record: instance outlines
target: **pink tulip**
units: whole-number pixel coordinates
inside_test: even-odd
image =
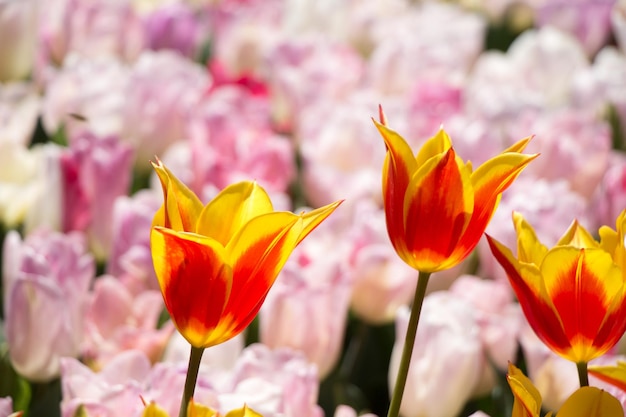
[[[13,406],[11,397],[0,397],[0,416],[3,417],[8,417],[13,411]]]
[[[40,104],[40,98],[32,84],[26,83],[8,83],[4,85],[0,84],[0,141],[7,141],[26,146],[30,144],[35,128],[39,114]]]
[[[470,303],[451,293],[443,291],[431,294],[425,298],[419,324],[403,400],[400,409],[402,415],[418,415],[426,417],[445,417],[459,414],[479,381],[480,372],[483,366],[482,347],[479,330],[473,307]],[[389,369],[390,388],[394,385],[409,318],[409,308],[403,308],[398,311],[396,322],[396,342],[393,349]]]
[[[113,206],[116,198],[127,193],[130,185],[133,152],[131,148],[114,137],[99,138],[89,134],[84,134],[72,139],[69,150],[61,156],[61,163],[63,190],[63,214],[62,227],[63,231],[76,230],[83,230],[87,232],[91,249],[98,259],[103,259],[110,253],[113,236],[111,224],[113,214]]]
[[[219,394],[220,410],[224,412],[240,407],[245,403],[265,417],[291,416],[312,417],[323,417],[323,410],[317,405],[318,387],[318,377],[315,365],[306,361],[302,355],[289,349],[283,349],[271,350],[262,344],[256,344],[248,347],[244,350],[232,373],[232,389]]]
[[[192,112],[199,104],[203,94],[209,87],[209,78],[205,69],[197,64],[171,51],[144,51],[130,71],[129,82],[122,110],[122,127],[119,133],[121,139],[131,144],[135,151],[138,168],[147,170],[150,166],[145,162],[157,155],[161,155],[168,146],[187,137],[186,126]]]
[[[236,85],[224,85],[213,90],[194,112],[189,125],[189,132],[191,152],[191,166],[193,177],[192,187],[201,195],[206,196],[208,190],[213,189],[221,190],[229,184],[247,178],[254,178],[270,192],[286,192],[295,174],[295,161],[293,145],[288,139],[273,132],[269,124],[269,109],[266,97],[253,94],[252,90]]]
[[[112,276],[102,276],[95,282],[94,291],[86,315],[86,335],[83,350],[83,361],[95,369],[101,369],[120,352],[133,349],[142,351],[153,364],[160,360],[166,345],[174,329],[171,322],[166,323],[161,329],[157,329],[157,324],[164,306],[160,292],[155,290],[145,291],[135,297],[126,289],[122,283]]]
[[[327,227],[319,228],[328,232],[311,236],[296,249],[281,272],[261,309],[260,316],[260,341],[271,348],[286,347],[303,352],[311,363],[315,363],[318,367],[320,378],[324,378],[334,367],[338,359],[343,340],[351,289],[350,280],[346,274],[344,248],[338,243],[337,234],[329,232]]]
[[[614,5],[611,14],[611,20],[613,31],[615,38],[623,53],[626,53],[626,2],[623,0],[617,0]]]
[[[41,231],[30,234],[24,242],[16,232],[10,232],[5,239],[3,255],[5,326],[10,358],[14,367],[20,374],[33,381],[47,381],[59,376],[60,357],[78,357],[83,336],[88,291],[94,276],[95,268],[93,258],[85,252],[85,241],[79,233],[63,234]]]
[[[357,417],[358,415],[356,411],[352,407],[345,405],[338,405],[336,409],[335,410],[334,417]],[[360,415],[362,417],[376,417],[376,415],[371,413],[365,413]]]
[[[613,151],[608,167],[597,190],[590,208],[590,215],[594,218],[596,225],[608,225],[612,226],[615,220],[626,205],[626,156],[621,152]]]
[[[202,27],[200,17],[205,17],[193,11],[190,6],[184,3],[174,2],[162,6],[142,16],[145,36],[146,47],[153,50],[158,50],[167,49],[176,51],[189,58],[193,59],[199,51],[202,42],[206,36],[206,29]]]
[[[131,197],[121,196],[116,199],[113,206],[112,221],[112,242],[110,255],[107,261],[107,273],[116,277],[127,287],[131,294],[136,295],[148,289],[159,290],[158,283],[153,267],[149,239],[152,220],[162,201],[162,196],[158,191],[146,190],[141,190]]]
[[[414,292],[417,280],[416,272],[401,261],[391,246],[387,232],[383,210],[364,201],[355,209],[354,222],[346,239],[351,243],[348,272],[353,283],[351,302],[351,308],[359,317],[368,322],[375,324],[388,323],[394,320],[398,308],[409,303]]]
[[[536,17],[535,22],[538,27],[551,26],[575,36],[584,48],[588,56],[592,57],[608,40],[610,33],[610,16],[615,0],[578,0],[574,1],[568,0],[551,0],[539,4],[536,8],[535,13]]]

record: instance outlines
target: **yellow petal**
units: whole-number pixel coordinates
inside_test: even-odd
[[[531,140],[533,139],[533,136],[529,136],[520,140],[506,149],[503,153],[519,153],[523,151]]]
[[[579,389],[572,394],[565,402],[555,417],[613,417],[624,416],[624,412],[620,403],[617,399],[610,394],[598,388],[586,386]]]
[[[271,200],[265,190],[255,182],[246,181],[231,185],[222,190],[204,209],[199,216],[196,228],[197,233],[214,239],[226,246],[237,231],[253,218],[273,211]]]
[[[507,380],[514,396],[514,403],[511,417],[540,417],[542,400],[539,392],[528,378],[516,367],[513,364],[509,363],[507,376]]]
[[[520,213],[514,211],[513,216],[514,225],[517,235],[517,241],[518,259],[522,262],[531,263],[539,266],[548,251],[547,247],[542,244],[538,239],[534,230],[530,224],[526,221]]]
[[[302,231],[298,237],[297,244],[299,243],[324,220],[344,201],[342,200],[330,204],[308,212],[301,214],[301,217],[303,221],[303,226]]]
[[[452,146],[452,144],[449,136],[441,127],[438,132],[432,137],[426,141],[420,149],[416,158],[418,168],[427,162],[426,161],[435,156],[440,155],[448,151]]]
[[[556,245],[558,246],[565,245],[571,246],[579,248],[595,248],[599,246],[598,242],[597,242],[585,228],[581,226],[577,220],[574,220],[568,229],[564,234],[559,240]]]
[[[152,402],[146,406],[142,414],[142,417],[169,417],[168,413],[154,402]]]
[[[216,410],[211,409],[211,408],[194,402],[193,397],[189,403],[187,410],[187,417],[215,417],[220,415]]]
[[[262,415],[250,408],[246,406],[245,404],[243,408],[233,410],[227,413],[225,417],[263,417]]]
[[[169,170],[161,161],[157,159],[157,163],[152,164],[160,180],[163,189],[164,197],[164,205],[154,218],[153,225],[166,227],[178,231],[184,231],[193,232],[198,218],[203,206],[198,197]]]

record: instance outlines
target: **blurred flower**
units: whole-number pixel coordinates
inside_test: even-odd
[[[74,138],[68,150],[61,155],[62,207],[62,231],[81,230],[87,232],[90,248],[99,260],[105,259],[110,252],[113,238],[113,230],[111,226],[113,215],[113,208],[116,198],[128,193],[132,174],[131,168],[133,153],[131,148],[114,137],[100,138],[90,134],[84,134]]]
[[[626,125],[626,52],[618,50],[610,46],[602,49],[595,58],[593,67],[591,68],[592,78],[591,82],[596,84],[592,90],[589,98],[593,98],[594,95],[600,98],[605,107],[610,104],[613,108],[620,124],[622,132],[621,143],[619,144],[623,149],[626,144],[626,129],[622,128]]]
[[[158,291],[148,290],[133,297],[120,281],[111,276],[101,276],[95,283],[93,292],[85,318],[86,326],[85,341],[83,347],[82,360],[93,369],[100,369],[104,366],[120,351],[135,349],[144,352],[153,364],[160,360],[166,345],[175,328],[168,322],[160,329],[156,329],[163,306],[161,295]]]
[[[513,215],[517,235],[518,255],[517,260],[508,248],[489,236],[488,240],[495,257],[505,270],[526,317],[539,338],[556,353],[576,363],[587,362],[605,353],[617,343],[626,329],[626,308],[623,276],[625,254],[624,235],[626,227],[626,210],[617,219],[617,232],[604,225],[600,230],[601,242],[597,242],[578,222],[574,221],[555,247],[550,249],[541,244],[532,228],[518,212]]]
[[[0,397],[0,416],[8,416],[11,414],[13,410],[12,399],[11,397]]]
[[[160,196],[158,192],[150,190],[142,190],[129,197],[124,195],[117,198],[114,203],[112,213],[112,239],[110,255],[107,261],[106,267],[107,273],[116,277],[127,287],[131,294],[136,295],[148,289],[159,289],[158,282],[153,268],[150,247],[150,230],[153,216],[160,206]]]
[[[335,203],[299,216],[288,212],[274,212],[267,193],[255,182],[243,182],[229,186],[206,206],[162,164],[153,164],[163,187],[164,203],[155,216],[151,236],[151,245],[155,270],[168,311],[181,334],[196,348],[213,346],[236,336],[253,320],[281,268],[296,245],[335,209],[339,203]]]
[[[347,241],[351,243],[348,272],[351,276],[352,286],[351,308],[357,316],[369,323],[376,324],[388,323],[393,321],[400,306],[409,304],[417,282],[417,274],[414,270],[398,258],[390,244],[385,225],[384,211],[380,208],[363,200],[355,209],[353,223],[347,236]]]
[[[18,373],[30,380],[40,382],[48,381],[59,376],[60,357],[75,357],[79,355],[84,331],[84,317],[86,312],[88,291],[94,277],[95,267],[93,258],[87,253],[83,236],[77,233],[64,234],[42,231],[30,234],[24,242],[16,232],[12,231],[5,237],[3,253],[3,276],[5,329],[11,362]]]
[[[29,149],[24,145],[16,142],[0,140],[0,221],[6,228],[15,228],[22,222],[37,199],[39,189],[37,173],[42,161],[41,149]]]
[[[34,64],[38,18],[39,0],[25,0],[23,1],[0,1],[0,39],[4,40],[0,45],[0,83],[25,79],[30,76]]]
[[[466,301],[448,292],[443,291],[431,294],[425,298],[407,381],[400,409],[402,416],[446,417],[459,414],[478,382],[483,364],[481,343],[473,307]],[[389,366],[389,380],[391,386],[397,373],[409,318],[409,308],[399,308],[396,320],[396,339]]]
[[[38,71],[44,75],[47,66],[61,66],[66,58],[73,53],[89,59],[104,57],[109,57],[130,62],[134,60],[142,49],[144,43],[141,22],[130,2],[123,0],[55,0],[53,5],[49,8],[42,8],[39,32]]]
[[[323,410],[317,404],[319,385],[316,366],[306,360],[303,354],[286,348],[271,350],[266,346],[261,344],[254,344],[247,347],[243,352],[232,372],[231,386],[229,390],[222,390],[218,397],[221,411],[231,410],[247,404],[265,417],[293,416],[306,417],[323,417]]]
[[[345,405],[342,404],[337,406],[335,410],[334,417],[357,417],[358,415],[356,411],[352,407]],[[361,417],[375,417],[377,416],[371,413],[363,413],[365,414],[360,414]]]
[[[607,41],[610,35],[611,26],[610,17],[615,0],[552,0],[538,3],[535,7],[535,22],[538,27],[551,26],[576,37],[586,52],[588,56],[593,57],[596,53]]]
[[[25,146],[30,144],[36,125],[39,114],[40,106],[40,98],[32,84],[26,83],[9,83],[4,85],[0,84],[0,143],[5,142],[13,142]]]
[[[571,184],[571,189],[589,200],[595,190],[608,166],[611,146],[611,129],[608,123],[600,120],[587,110],[575,110],[569,109],[556,112],[537,114],[529,114],[519,117],[510,129],[514,132],[518,131],[520,127],[531,130],[535,136],[533,140],[528,146],[527,151],[541,153],[541,157],[528,167],[528,172],[538,177],[554,181],[565,179]]]
[[[385,94],[399,94],[410,90],[418,80],[458,84],[465,80],[471,68],[483,49],[487,22],[481,15],[465,10],[457,5],[434,2],[425,2],[417,7],[413,7],[401,14],[378,24],[374,36],[374,47],[367,65],[367,78],[376,90]],[[451,21],[455,22],[453,27],[445,23]],[[419,36],[415,30],[419,26]]]
[[[76,359],[64,357],[61,361],[61,382],[62,392],[61,413],[62,417],[74,417],[79,406],[83,406],[88,416],[114,417],[120,415],[138,415],[141,409],[140,397],[143,393],[143,383],[150,375],[150,362],[142,352],[131,350],[123,352],[107,364],[100,372],[96,373]]]
[[[626,1],[622,0],[617,0],[614,4],[611,14],[611,21],[614,35],[618,44],[622,51],[626,54]]]
[[[286,347],[304,352],[308,360],[318,366],[320,380],[324,379],[334,368],[340,355],[344,337],[351,290],[351,282],[346,270],[346,247],[342,245],[337,232],[332,231],[330,223],[325,223],[318,228],[315,235],[310,237],[294,250],[269,293],[260,311],[259,334],[260,341],[271,348]]]
[[[204,31],[200,21],[193,9],[181,2],[171,2],[163,5],[146,14],[142,17],[145,33],[145,39],[146,47],[153,50],[158,50],[167,49],[175,51],[190,59],[194,59],[199,50]]]
[[[513,295],[508,284],[504,282],[488,280],[469,275],[463,275],[456,280],[450,288],[450,292],[458,297],[468,301],[474,306],[474,310],[479,330],[485,359],[480,381],[474,394],[479,396],[490,392],[494,388],[496,381],[495,371],[506,371],[508,363],[516,361],[518,346],[518,336],[522,322],[522,316],[517,304],[513,303]]]
[[[192,112],[199,103],[203,93],[209,87],[209,78],[207,72],[199,65],[171,51],[146,51],[141,54],[131,70],[122,112],[123,123],[119,138],[130,143],[136,151],[136,159],[139,169],[144,169],[144,163],[155,155],[163,153],[166,148],[174,142],[186,138],[186,125]]]
[[[240,333],[239,335],[221,344],[205,350],[202,356],[200,368],[202,373],[205,369],[229,371],[233,369],[244,348],[245,338],[245,333]],[[174,332],[171,336],[162,359],[163,362],[179,363],[188,363],[190,355],[189,344],[179,332]]]
[[[471,163],[466,164],[456,155],[448,135],[442,130],[426,142],[416,156],[403,138],[384,124],[375,123],[388,148],[383,171],[383,197],[389,235],[396,251],[405,262],[419,271],[434,272],[451,268],[465,259],[477,245],[497,205],[502,193],[536,155],[526,155],[520,154],[530,139],[524,139],[472,171]]]
[[[194,110],[189,122],[188,137],[191,156],[189,163],[193,176],[192,187],[199,195],[206,196],[209,189],[220,190],[232,183],[253,178],[270,193],[279,192],[286,192],[296,173],[293,144],[285,137],[277,134],[271,129],[270,122],[268,98],[262,94],[258,95],[244,86],[228,83],[221,86],[215,86]]]
[[[618,217],[621,211],[626,205],[626,156],[623,152],[617,151],[612,151],[610,157],[608,166],[599,185],[589,210],[591,215],[594,216],[595,224],[600,225],[610,223],[614,219]]]
[[[129,69],[119,61],[110,57],[102,57],[90,59],[76,55],[70,55],[63,63],[56,74],[48,79],[42,105],[42,124],[49,136],[55,135],[62,127],[69,140],[87,131],[91,134],[99,136],[117,135],[122,130],[123,114],[129,82]],[[71,115],[80,115],[82,119],[77,119]]]

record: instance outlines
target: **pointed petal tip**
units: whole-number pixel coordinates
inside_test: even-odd
[[[387,126],[387,119],[382,106],[380,103],[378,107],[379,112],[379,116],[380,124]]]

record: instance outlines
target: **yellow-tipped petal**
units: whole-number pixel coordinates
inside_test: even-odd
[[[507,376],[507,380],[514,396],[514,403],[511,417],[540,417],[542,400],[539,392],[528,378],[516,367],[510,363],[509,364]]]
[[[534,136],[530,136],[520,140],[506,149],[503,153],[519,153],[523,151],[531,140],[532,140]]]
[[[297,243],[299,243],[310,233],[338,207],[343,201],[342,200],[327,205],[311,211],[301,214],[301,217],[303,221],[303,228],[298,239]]]
[[[228,186],[213,199],[204,209],[199,217],[196,228],[197,233],[215,239],[224,246],[228,245],[234,234],[253,218],[273,211],[271,200],[263,188],[255,182],[246,181]]]
[[[142,417],[169,417],[168,413],[154,402],[152,402],[146,406],[142,414]]]
[[[626,362],[621,361],[620,360],[616,366],[590,366],[588,370],[589,374],[626,392]]]
[[[215,410],[209,407],[196,403],[191,399],[188,406],[187,411],[187,417],[216,417],[220,414]]]
[[[263,417],[261,414],[248,407],[248,406],[244,404],[244,407],[239,409],[235,409],[228,412],[225,417]]]
[[[624,416],[624,412],[620,403],[617,399],[610,394],[598,388],[586,386],[578,389],[567,399],[555,417],[613,417]]]
[[[452,144],[449,136],[441,127],[437,133],[437,134],[426,141],[419,151],[416,157],[417,166],[420,167],[433,157],[440,155],[448,151],[452,146]]]
[[[522,262],[531,263],[539,266],[548,251],[547,247],[539,241],[533,228],[523,217],[520,213],[514,211],[513,218],[514,226],[518,237],[517,239],[518,245],[517,249],[518,253],[518,259]]]
[[[203,206],[198,197],[169,170],[161,161],[157,159],[157,163],[152,164],[160,180],[163,189],[164,197],[164,204],[153,220],[153,225],[166,227],[178,231],[186,231],[191,232],[195,231],[195,225],[202,210]]]
[[[577,220],[574,220],[568,229],[564,234],[559,240],[556,245],[558,246],[563,245],[573,246],[579,248],[596,248],[600,245],[593,237],[585,228],[581,226]]]

